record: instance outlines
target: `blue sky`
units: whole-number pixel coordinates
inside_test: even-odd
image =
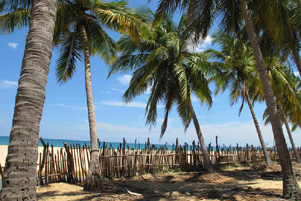
[[[175,137],[179,138],[180,143],[188,142],[189,143],[197,139],[193,124],[191,124],[185,134],[183,128],[181,121],[174,108],[170,116],[166,133],[160,142],[159,136],[161,124],[164,118],[162,104],[158,106],[158,114],[157,125],[150,129],[145,124],[145,108],[149,93],[145,94],[135,99],[129,105],[125,105],[122,98],[123,92],[127,89],[131,74],[117,74],[112,76],[107,81],[108,67],[97,57],[91,58],[92,76],[92,85],[99,140],[103,141],[120,142],[124,136],[128,142],[134,142],[136,138],[141,143],[145,142],[149,136],[152,143],[171,143],[175,142]],[[43,138],[60,139],[89,140],[88,119],[86,104],[86,97],[84,83],[84,64],[78,63],[77,70],[72,79],[62,85],[57,83],[55,75],[55,62],[57,59],[57,49],[54,48],[49,72],[45,104],[41,123],[40,134]],[[219,142],[226,145],[239,143],[240,144],[250,143],[255,145],[259,145],[258,139],[251,115],[246,104],[240,117],[238,115],[239,103],[231,108],[227,90],[225,93],[215,97],[213,101],[213,105],[209,111],[205,104],[202,106],[197,99],[193,96],[193,105],[196,111],[206,144],[210,143],[215,144],[215,136],[219,136]],[[19,78],[25,44],[26,36],[28,29],[16,30],[14,34],[0,35],[0,136],[8,136],[11,128],[18,78]],[[261,128],[266,142],[270,147],[273,143],[272,131],[270,126],[264,126],[262,122],[262,113],[265,107],[264,103],[259,104],[255,104],[255,111],[258,119],[261,124]],[[301,132],[300,129],[293,133],[296,145],[301,147]],[[198,50],[211,47],[211,39],[210,35],[203,43],[199,45]],[[130,5],[134,7],[141,5],[147,5],[147,0],[130,0]],[[153,1],[149,5],[154,11],[157,3]],[[120,36],[113,32],[111,36],[116,39]],[[217,28],[213,28],[211,33]]]

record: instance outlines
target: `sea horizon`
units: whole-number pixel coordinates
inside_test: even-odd
[[[53,145],[53,147],[64,147],[64,143],[68,144],[69,145],[75,145],[77,144],[83,146],[85,145],[90,146],[90,141],[86,140],[78,140],[58,139],[53,139],[43,138],[43,140],[46,144],[49,143],[49,146]],[[109,147],[116,149],[121,147],[119,146],[123,144],[123,142],[109,142],[99,141],[99,148],[103,148],[103,142],[107,148],[111,148]],[[145,149],[146,141],[142,143],[138,142],[136,143],[130,142],[126,142],[126,148],[133,149]],[[153,145],[157,148],[162,148],[160,147],[164,146],[164,149],[168,148],[168,150],[172,150],[175,143],[169,144],[150,143],[151,148]],[[0,136],[0,145],[9,145],[9,136]],[[232,149],[237,147],[235,146],[220,144],[219,146],[220,150],[223,148],[228,149]],[[185,150],[191,150],[191,143],[188,143],[186,148],[188,148]],[[216,151],[216,146],[212,145],[210,150],[212,151]],[[39,139],[38,147],[43,147],[43,145]],[[239,146],[243,149],[246,149],[246,146]],[[184,146],[183,144],[179,144],[179,146]],[[259,146],[253,146],[257,148]],[[273,148],[271,147],[266,147],[269,148]],[[248,146],[252,146],[251,144]],[[207,145],[207,149],[209,148]],[[196,146],[198,146],[197,143]]]
[[[85,145],[90,146],[90,141],[86,140],[78,140],[58,139],[53,139],[43,138],[43,141],[47,144],[48,142],[50,147],[52,145],[55,147],[64,147],[64,143],[68,144],[68,145],[72,144],[73,145],[80,144],[78,145],[84,146]],[[126,142],[126,145],[129,146],[130,149],[135,148],[139,148],[138,146],[140,145],[140,149],[144,149],[145,147],[145,142],[142,143],[138,142],[136,144],[132,142]],[[110,147],[117,149],[116,148],[120,147],[120,144],[124,143],[122,142],[105,142],[105,146],[109,148]],[[9,136],[0,136],[0,145],[9,145]],[[151,147],[153,145],[158,148],[164,146],[166,146],[166,144],[155,144],[151,143]],[[99,141],[99,147],[102,148],[103,146],[104,141]],[[168,144],[168,149],[172,150],[172,145]],[[43,145],[39,139],[39,144],[37,145],[42,147]]]

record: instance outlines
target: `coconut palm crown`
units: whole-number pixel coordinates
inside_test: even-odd
[[[206,55],[195,53],[191,51],[191,38],[187,37],[185,30],[185,17],[182,17],[178,25],[168,18],[160,22],[153,30],[154,39],[146,38],[142,38],[140,42],[140,46],[136,45],[129,37],[124,37],[119,40],[118,44],[122,54],[112,66],[111,73],[134,71],[129,87],[124,94],[125,101],[129,102],[138,95],[143,94],[150,87],[151,92],[146,107],[146,114],[147,118],[146,123],[152,125],[156,123],[157,115],[157,104],[162,101],[165,105],[165,117],[161,129],[161,138],[164,134],[167,127],[168,117],[173,105],[177,105],[177,110],[182,120],[185,130],[187,129],[192,118],[195,124],[199,127],[191,102],[191,96],[193,92],[201,101],[206,103],[210,107],[212,103],[211,92],[208,86],[208,80],[206,79],[203,67],[207,66]],[[208,153],[201,133],[200,128],[196,128],[198,137],[204,152]],[[212,167],[208,154],[205,160],[205,168],[211,172]]]
[[[158,21],[163,16],[169,15],[173,13],[178,9],[187,13],[187,22],[190,32],[195,32],[196,42],[198,39],[198,35],[201,34],[204,38],[208,32],[215,17],[219,14],[219,26],[224,30],[229,33],[233,31],[236,33],[241,23],[245,25],[249,41],[252,48],[257,69],[263,88],[266,104],[271,118],[271,122],[273,133],[277,148],[277,151],[279,155],[283,178],[283,197],[291,199],[301,199],[301,191],[294,174],[287,146],[285,140],[281,124],[277,110],[277,106],[274,97],[273,91],[267,72],[267,68],[265,64],[263,56],[258,40],[258,33],[255,28],[253,21],[255,11],[248,8],[252,1],[242,0],[187,0],[160,0],[157,9],[155,21]],[[269,12],[272,10],[267,10],[265,12]],[[273,11],[278,12],[270,7]]]
[[[222,33],[218,33],[213,35],[213,43],[218,43],[221,47],[221,51],[210,49],[206,50],[216,61],[212,62],[212,66],[219,69],[222,72],[220,73],[216,71],[211,78],[215,81],[216,87],[216,94],[226,89],[230,89],[230,97],[231,105],[238,102],[238,100],[242,100],[241,106],[239,110],[239,115],[240,115],[244,106],[245,100],[249,107],[260,142],[264,153],[266,163],[269,167],[273,165],[272,161],[269,156],[267,150],[262,134],[257,118],[255,114],[252,101],[253,102],[259,97],[261,97],[257,95],[260,87],[260,81],[257,74],[255,65],[254,56],[251,49],[248,44],[243,42],[242,38],[234,34],[231,35]]]
[[[86,190],[98,190],[102,188],[102,183],[100,171],[99,154],[97,139],[97,131],[92,92],[91,77],[90,56],[98,55],[107,63],[112,63],[117,57],[116,47],[112,38],[107,34],[106,30],[109,29],[117,31],[123,34],[127,34],[135,41],[137,41],[147,24],[143,23],[144,19],[132,9],[127,7],[127,1],[104,2],[100,0],[61,0],[58,6],[58,11],[54,39],[54,43],[59,46],[59,57],[57,61],[56,73],[58,81],[62,83],[72,78],[77,66],[76,61],[84,61],[85,67],[85,81],[88,112],[90,133],[91,147],[91,156],[88,176],[84,188]]]

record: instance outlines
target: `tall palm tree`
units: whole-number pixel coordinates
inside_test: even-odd
[[[57,4],[57,0],[32,0],[31,19],[24,54],[16,98],[13,121],[10,136],[10,140],[8,148],[8,154],[5,167],[6,169],[3,179],[3,187],[0,198],[2,200],[36,200],[36,172],[38,153],[38,145],[40,124],[46,93],[46,88],[47,78],[52,51],[52,42],[56,16]],[[11,12],[18,3],[23,3],[27,6],[28,1],[12,0],[14,1],[2,1],[1,12]],[[1,30],[5,30],[5,25],[1,25]]]
[[[296,77],[290,69],[282,62],[276,58],[268,59],[267,63],[269,76],[275,93],[275,96],[280,115],[281,118],[286,128],[292,147],[297,162],[301,164],[301,160],[296,148],[291,132],[285,112],[283,106],[290,110],[293,115],[300,117],[301,113],[301,106],[300,108],[301,103],[297,96],[298,91],[300,91],[300,87],[298,84],[298,79],[300,83],[300,78]],[[266,124],[271,122],[267,111],[264,112],[264,117],[266,120]]]
[[[295,101],[289,101],[286,99],[283,100],[282,105],[284,109],[286,115],[289,119],[289,121],[292,125],[292,131],[296,130],[298,127],[300,130],[301,126],[301,85],[301,81],[300,77],[294,75],[294,73],[290,73],[291,81],[295,86],[295,92],[294,90],[295,96]]]
[[[188,48],[191,42],[191,38],[187,37],[185,30],[185,19],[183,16],[177,26],[170,18],[162,20],[154,29],[154,39],[146,38],[141,39],[139,46],[132,41],[129,37],[124,37],[119,40],[118,44],[122,52],[122,54],[112,66],[111,73],[124,72],[134,70],[130,85],[124,94],[124,98],[126,102],[130,102],[135,97],[145,92],[149,86],[151,90],[146,109],[146,114],[147,118],[146,123],[152,125],[156,123],[157,113],[157,105],[160,100],[165,103],[165,117],[161,129],[161,138],[164,134],[167,127],[169,113],[173,105],[177,104],[177,109],[186,130],[188,127],[192,118],[196,131],[196,133],[202,148],[204,164],[207,171],[212,171],[213,169],[208,152],[191,100],[192,93],[196,94],[202,102],[206,102],[210,107],[212,103],[211,92],[202,67],[206,65],[206,56],[191,52]]]
[[[113,62],[117,56],[115,44],[108,34],[106,33],[105,28],[118,31],[124,34],[129,34],[133,40],[137,40],[144,26],[138,15],[131,9],[127,7],[127,1],[104,2],[100,0],[61,0],[58,6],[58,13],[54,38],[55,44],[60,46],[60,54],[57,62],[56,73],[58,81],[63,83],[71,79],[76,70],[76,60],[80,61],[84,60],[85,72],[85,81],[87,102],[89,125],[91,146],[89,170],[86,182],[85,180],[84,190],[102,190],[102,179],[100,169],[99,156],[99,152],[97,140],[97,131],[92,92],[91,77],[90,56],[94,55],[98,55],[107,63]]]
[[[85,72],[87,99],[89,121],[91,142],[91,154],[90,167],[87,181],[84,189],[89,190],[101,189],[101,179],[99,165],[99,156],[97,142],[97,135],[96,124],[91,86],[90,55],[98,54],[108,63],[112,62],[116,57],[116,53],[115,46],[112,39],[105,32],[104,27],[121,32],[121,33],[130,35],[134,41],[137,41],[141,34],[147,33],[147,24],[142,20],[143,15],[134,13],[132,9],[126,7],[127,2],[122,0],[109,3],[105,3],[101,0],[59,0],[57,17],[54,36],[54,45],[61,45],[60,53],[60,57],[57,63],[57,76],[59,82],[65,82],[71,78],[76,68],[75,64],[77,59],[81,61],[83,56],[85,61]],[[9,12],[0,17],[1,29],[2,33],[10,32],[14,31],[14,26],[23,27],[27,25],[31,17],[31,13],[30,9],[32,0],[13,0],[14,4],[10,6],[13,12]],[[0,3],[0,10],[5,8],[7,0]]]
[[[222,73],[216,73],[212,77],[216,84],[216,95],[219,91],[223,91],[227,88],[231,89],[230,90],[230,95],[231,105],[238,101],[240,97],[242,100],[242,104],[239,111],[239,116],[244,106],[244,101],[246,100],[250,110],[254,123],[263,151],[265,159],[267,166],[271,166],[273,165],[272,161],[269,156],[267,150],[262,134],[258,121],[256,117],[249,93],[257,89],[257,85],[261,84],[258,78],[256,72],[255,74],[256,69],[254,59],[252,52],[247,44],[243,43],[241,39],[234,35],[232,36],[228,34],[216,34],[212,37],[214,38],[214,43],[218,43],[221,47],[221,51],[210,49],[206,51],[213,57],[211,58],[217,59],[217,61],[211,63],[222,71]]]
[[[249,8],[246,0],[201,0],[196,1],[194,0],[160,0],[157,12],[156,13],[155,22],[158,22],[163,15],[171,14],[179,8],[187,13],[187,19],[191,32],[196,32],[195,36],[197,42],[200,32],[204,38],[205,37],[215,16],[220,15],[221,17],[220,23],[221,31],[229,32],[234,31],[238,31],[239,27],[243,20],[246,27],[247,33],[253,52],[258,73],[259,73],[269,114],[270,115],[273,132],[282,169],[283,181],[283,196],[286,198],[297,199],[301,196],[301,192],[293,171],[292,165],[280,121],[277,111],[277,106],[275,101],[271,84],[268,77],[267,70],[258,41],[256,31],[254,27]]]
[[[254,23],[259,30],[264,30],[265,34],[262,35],[265,37],[269,37],[265,40],[272,40],[278,47],[282,52],[286,52],[291,53],[294,61],[301,76],[301,67],[300,54],[299,56],[301,38],[300,31],[300,22],[295,19],[296,17],[300,16],[301,8],[301,4],[299,0],[284,0],[280,1],[268,0],[261,0],[257,1],[255,0],[250,7],[254,6],[257,8],[253,9],[255,13]]]

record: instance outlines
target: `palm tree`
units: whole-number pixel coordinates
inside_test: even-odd
[[[46,93],[46,86],[52,50],[52,43],[57,7],[57,0],[32,0],[31,19],[24,54],[16,98],[14,113],[7,158],[5,167],[6,169],[3,179],[3,187],[0,198],[2,200],[36,200],[36,172],[38,153],[38,145],[40,124]],[[27,6],[28,1],[2,1],[1,12],[9,12],[13,10],[17,4],[23,2]],[[1,30],[10,29],[1,23]]]
[[[283,106],[284,105],[296,116],[300,117],[301,113],[300,102],[297,95],[298,91],[300,91],[298,84],[300,82],[300,78],[296,77],[290,69],[282,62],[276,58],[266,60],[266,62],[268,67],[268,71],[270,78],[275,94],[277,105],[283,122],[286,128],[292,147],[292,149],[295,155],[297,163],[301,163],[300,155],[299,156],[293,139],[285,112]],[[264,118],[266,119],[265,124],[270,123],[270,119],[266,110],[264,113]]]
[[[287,120],[286,115],[282,106],[280,102],[278,102],[278,106],[282,116],[283,120],[284,123],[289,137],[290,143],[291,141],[292,149],[296,158],[296,162],[299,163],[301,163],[301,159],[296,148],[293,137],[292,138],[292,134]]]
[[[258,30],[264,30],[265,34],[262,35],[267,38],[264,40],[272,40],[271,42],[275,43],[282,52],[286,52],[291,53],[300,74],[301,76],[301,64],[299,52],[300,50],[300,21],[296,21],[296,17],[300,16],[301,9],[301,5],[300,1],[296,0],[284,0],[280,1],[268,0],[262,0],[258,1],[253,1],[250,7],[254,6],[257,8],[253,9],[255,13],[254,23]]]
[[[172,14],[178,8],[186,12],[187,16],[187,19],[191,32],[195,32],[196,41],[198,41],[200,32],[204,38],[205,37],[213,21],[214,17],[218,15],[221,16],[220,24],[221,30],[228,33],[232,31],[238,31],[243,19],[252,48],[258,73],[259,73],[269,114],[270,115],[273,132],[282,169],[283,181],[283,196],[286,198],[297,199],[301,196],[301,192],[293,171],[292,165],[286,144],[279,116],[277,112],[277,106],[275,101],[271,84],[268,77],[267,70],[257,38],[256,30],[255,30],[248,5],[246,0],[228,0],[208,1],[200,0],[196,1],[192,0],[161,0],[158,7],[155,17],[155,22],[158,22],[162,16]]]
[[[296,130],[299,126],[299,130],[301,127],[301,103],[301,81],[300,77],[296,76],[292,73],[290,73],[291,81],[295,85],[295,89],[294,93],[295,93],[294,101],[287,101],[287,99],[284,99],[282,103],[282,105],[284,109],[286,115],[289,119],[289,120],[292,125],[292,131]]]
[[[173,105],[177,104],[177,109],[186,130],[188,127],[192,118],[202,150],[205,169],[211,172],[213,168],[193,106],[191,100],[192,93],[196,94],[202,102],[206,102],[210,107],[212,103],[211,92],[202,67],[207,64],[205,55],[203,55],[191,52],[188,48],[192,40],[185,34],[185,19],[183,16],[177,26],[170,18],[165,19],[158,24],[153,30],[154,34],[153,39],[149,38],[142,38],[139,46],[132,41],[129,37],[124,37],[119,40],[118,44],[122,54],[112,66],[111,73],[124,72],[134,70],[130,85],[124,94],[124,98],[126,102],[130,102],[135,97],[145,92],[149,86],[151,90],[146,109],[146,115],[147,117],[146,124],[155,125],[157,116],[157,105],[160,100],[165,103],[165,117],[161,129],[161,138],[164,134],[167,127],[169,113]]]
[[[90,56],[94,55],[98,55],[107,63],[113,62],[117,56],[115,44],[106,32],[104,28],[108,28],[131,36],[133,40],[137,40],[143,28],[143,22],[139,19],[139,15],[134,13],[132,9],[126,7],[126,1],[118,1],[106,3],[100,0],[61,0],[58,6],[58,13],[54,38],[55,44],[60,46],[60,55],[57,62],[56,73],[58,82],[63,83],[71,79],[76,69],[76,60],[82,61],[84,58],[85,72],[85,81],[87,102],[89,125],[91,146],[89,170],[86,182],[85,180],[84,190],[102,190],[102,179],[100,169],[96,122],[92,93],[91,78]]]
[[[233,36],[226,34],[217,34],[213,36],[214,40],[214,43],[219,43],[221,47],[221,51],[210,49],[206,51],[217,61],[211,63],[222,71],[222,73],[215,73],[212,78],[212,79],[216,81],[216,96],[220,91],[224,91],[226,88],[230,88],[230,95],[231,105],[238,101],[239,98],[242,98],[242,104],[239,111],[239,116],[243,108],[245,99],[247,101],[254,123],[263,151],[265,159],[267,166],[271,166],[273,165],[272,161],[269,156],[267,150],[258,121],[255,114],[249,93],[257,89],[257,86],[260,84],[257,75],[254,71],[256,71],[255,67],[254,58],[252,52],[247,44],[243,43],[241,39],[234,35]]]

